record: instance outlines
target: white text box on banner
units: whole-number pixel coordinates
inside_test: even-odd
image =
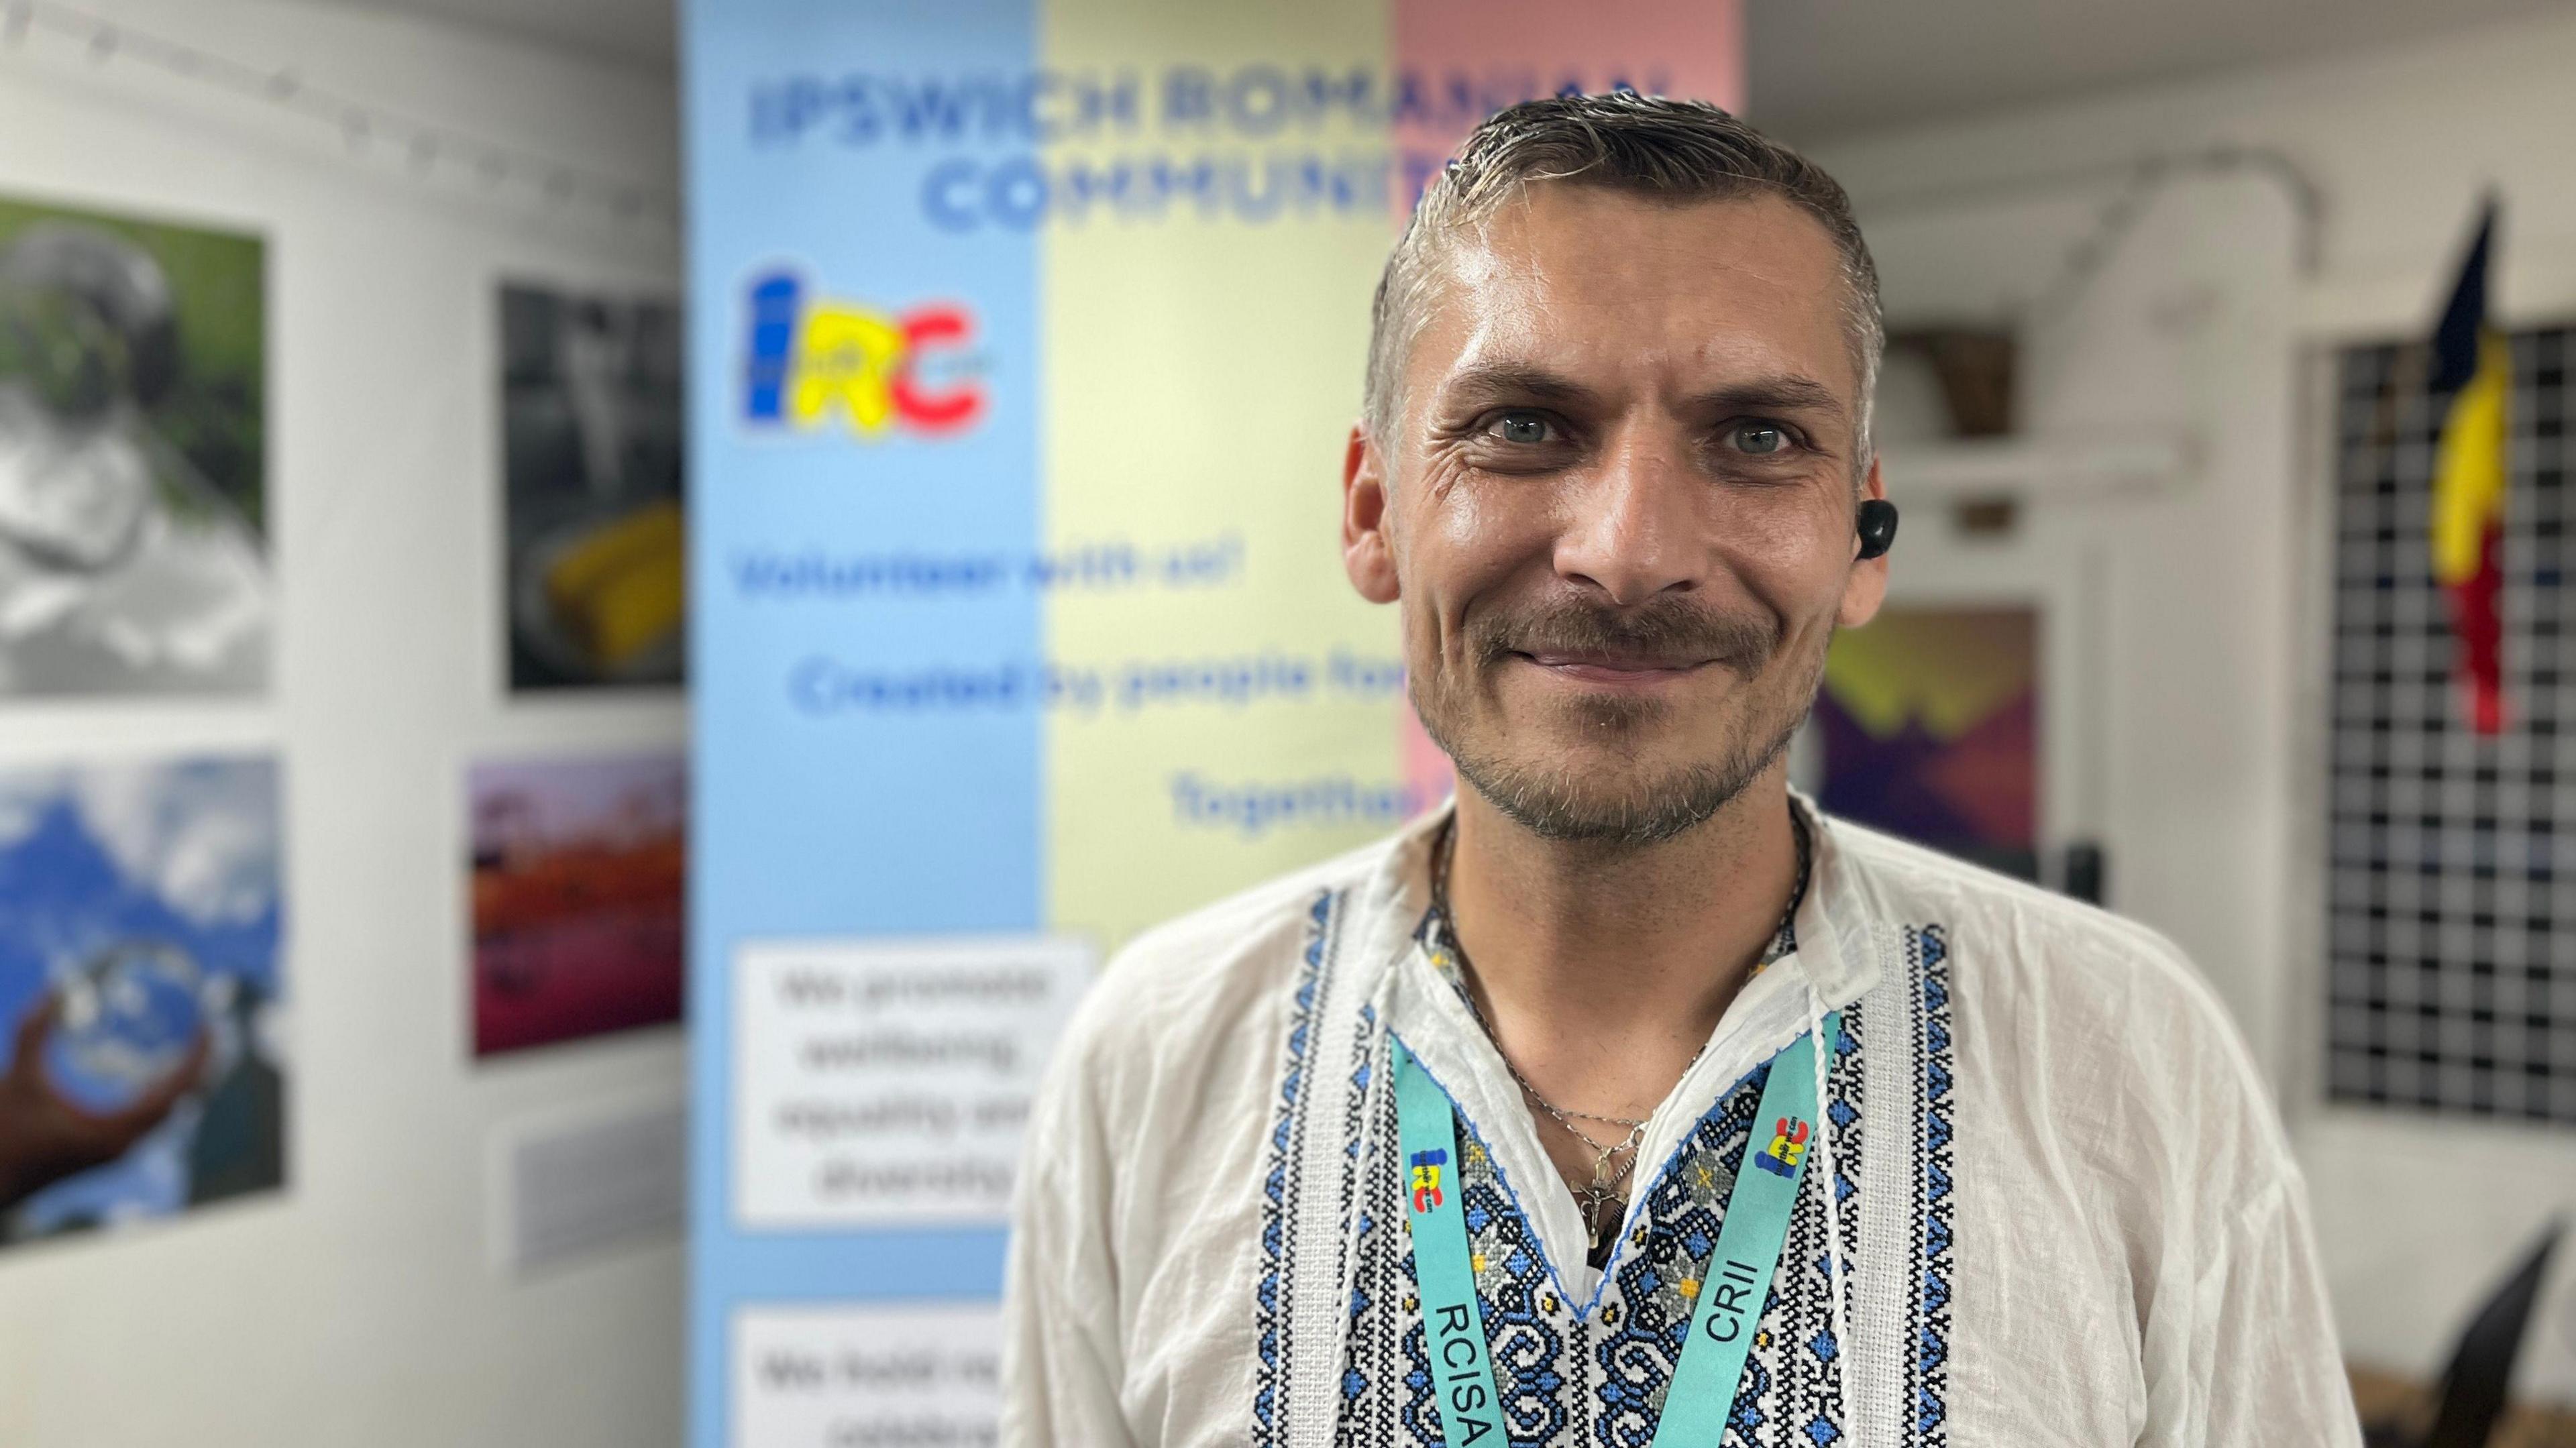
[[[986,1448],[998,1441],[1000,1319],[993,1303],[747,1307],[734,1313],[731,1374],[736,1410],[730,1448],[850,1448],[854,1445],[940,1445],[944,1448]]]
[[[1049,1053],[1092,973],[1093,949],[1078,936],[1029,936],[755,942],[740,947],[733,962],[735,1218],[746,1230],[997,1224],[1007,1217],[1024,1122]]]

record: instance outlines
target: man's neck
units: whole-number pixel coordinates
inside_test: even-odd
[[[1778,928],[1795,886],[1796,844],[1786,802],[1785,765],[1775,764],[1715,816],[1675,839],[1633,849],[1542,839],[1510,820],[1468,788],[1460,791],[1448,883],[1451,926],[1473,967],[1475,988],[1505,1054],[1542,1094],[1565,1110],[1644,1117],[1668,1094],[1743,985]]]

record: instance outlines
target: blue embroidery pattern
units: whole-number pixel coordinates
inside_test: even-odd
[[[1565,1298],[1509,1181],[1498,1172],[1475,1125],[1461,1117],[1459,1181],[1478,1267],[1479,1296],[1504,1401],[1508,1447],[1648,1448],[1734,1177],[1746,1157],[1767,1065],[1726,1090],[1653,1180],[1590,1308]],[[1843,1271],[1856,1270],[1861,1215],[1857,1187],[1868,1142],[1862,1096],[1864,1045],[1873,1036],[1912,1039],[1915,1068],[1906,1100],[1885,1104],[1879,1130],[1913,1135],[1913,1242],[1905,1255],[1902,1444],[1946,1445],[1950,1326],[1952,1053],[1948,938],[1934,925],[1905,932],[1904,970],[1843,1011],[1843,1030],[1831,1044],[1826,1110],[1833,1125],[1832,1173],[1809,1172],[1723,1440],[1725,1448],[1837,1448],[1851,1433],[1842,1387],[1844,1347],[1833,1334],[1824,1191],[1839,1196]],[[1350,1043],[1359,1059],[1332,1061],[1363,1088],[1361,1108],[1346,1130],[1363,1168],[1345,1213],[1348,1314],[1342,1343],[1300,1345],[1304,1378],[1331,1385],[1337,1414],[1334,1442],[1369,1448],[1444,1448],[1397,1168],[1397,1127],[1385,1031],[1366,1010]],[[1273,1142],[1274,1182],[1263,1246],[1257,1443],[1283,1441],[1288,1375],[1280,1217],[1294,1208],[1295,1185],[1284,1177],[1300,1127],[1283,1127]],[[1315,979],[1301,985],[1281,1114],[1286,1123],[1298,1065],[1306,1060]],[[1331,902],[1319,902],[1310,971],[1329,970],[1322,943]]]
[[[1392,1170],[1364,1174],[1354,1250],[1355,1281],[1350,1306],[1338,1413],[1343,1442],[1439,1443],[1438,1418],[1432,1407],[1432,1383],[1423,1347],[1418,1289],[1398,1177]],[[1370,1093],[1367,1160],[1391,1157],[1397,1137],[1396,1106],[1391,1089]],[[1371,1426],[1354,1435],[1354,1424]]]
[[[1748,1150],[1766,1067],[1721,1097],[1667,1170],[1647,1192],[1646,1210],[1611,1264],[1611,1286],[1604,1291],[1603,1336],[1595,1357],[1603,1377],[1593,1434],[1602,1443],[1650,1443],[1670,1380],[1688,1334],[1700,1278],[1713,1254],[1728,1198]]]
[[[1907,932],[1906,947],[1910,991],[1915,995],[1914,1031],[1917,1078],[1914,1280],[1910,1296],[1914,1351],[1909,1361],[1907,1379],[1916,1442],[1946,1443],[1953,1229],[1952,1176],[1953,1051],[1947,933],[1940,925]]]
[[[1781,1267],[1757,1342],[1776,1351],[1755,1354],[1771,1381],[1757,1393],[1751,1378],[1739,1393],[1737,1423],[1731,1426],[1728,1443],[1792,1443],[1791,1433],[1820,1448],[1843,1438],[1846,1408],[1842,1378],[1843,1350],[1835,1336],[1832,1312],[1833,1272],[1854,1273],[1858,1210],[1853,1196],[1863,1147],[1858,1130],[1863,1004],[1844,1008],[1841,1033],[1830,1043],[1826,1109],[1835,1128],[1830,1145],[1835,1190],[1841,1203],[1843,1238],[1838,1258],[1827,1251],[1829,1219],[1824,1195],[1829,1185],[1823,1172],[1811,1169],[1801,1186],[1800,1204],[1783,1247]],[[1744,1421],[1750,1409],[1778,1430],[1757,1435]],[[1848,1306],[1854,1282],[1846,1276],[1843,1286]]]
[[[1270,1143],[1271,1169],[1265,1179],[1260,1273],[1256,1290],[1256,1336],[1259,1357],[1254,1404],[1254,1442],[1265,1448],[1281,1443],[1284,1429],[1283,1400],[1292,1377],[1293,1345],[1282,1325],[1286,1284],[1294,1278],[1295,1262],[1287,1228],[1298,1196],[1296,1167],[1306,1126],[1302,1095],[1309,1047],[1316,1025],[1313,1016],[1326,959],[1326,944],[1336,897],[1329,891],[1320,893],[1309,911],[1309,932],[1286,1051],[1287,1063]]]
[[[1481,1138],[1463,1133],[1461,1184],[1466,1222],[1478,1270],[1477,1287],[1508,1438],[1513,1443],[1558,1443],[1571,1417],[1560,1392],[1568,1385],[1560,1367],[1568,1339],[1562,1306],[1533,1231],[1501,1179]]]

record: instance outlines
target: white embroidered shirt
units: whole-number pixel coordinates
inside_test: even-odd
[[[1648,1126],[1620,1243],[1601,1272],[1585,1267],[1585,1227],[1501,1058],[1419,943],[1435,815],[1382,844],[1222,903],[1141,937],[1103,975],[1059,1050],[1030,1128],[1006,1289],[1003,1442],[1085,1448],[1440,1444],[1396,1163],[1389,1040],[1398,1036],[1457,1102],[1467,1224],[1483,1266],[1476,1280],[1512,1445],[1647,1445],[1771,1060],[1826,1009],[1842,1012],[1831,1048],[1825,1131],[1801,1191],[1726,1433],[1727,1445],[2357,1445],[2295,1166],[2269,1101],[2216,1000],[2166,941],[2121,919],[1814,813],[1812,882],[1795,921],[1796,949],[1750,980]],[[1828,1217],[1839,1217],[1849,1342],[1833,1333]]]

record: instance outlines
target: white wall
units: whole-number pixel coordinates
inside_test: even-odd
[[[2298,270],[2295,213],[2280,189],[2246,174],[2185,178],[2159,192],[2080,300],[2037,330],[2024,397],[2040,426],[2161,424],[2190,434],[2203,460],[2186,482],[2150,497],[2036,509],[2024,548],[2104,563],[2092,587],[2104,668],[2097,794],[2083,823],[2110,838],[2115,903],[2176,936],[2199,958],[2280,1089],[2307,1174],[2347,1350],[2354,1357],[2431,1374],[2471,1302],[2549,1215],[2576,1207],[2576,1131],[2331,1109],[2321,1096],[2320,689],[2326,621],[2318,572],[2325,518],[2324,417],[2303,393],[2302,372],[2339,340],[2424,333],[2482,186],[2499,185],[2508,203],[2499,303],[2508,321],[2576,318],[2576,198],[2567,151],[2576,131],[2576,15],[2479,30],[2438,42],[1811,147],[1851,190],[1883,267],[1895,320],[2003,316],[2045,289],[2131,161],[2219,146],[2274,147],[2316,181],[2326,206],[2316,269]],[[2576,1273],[2561,1271],[2522,1364],[2527,1392],[2576,1399]],[[1946,581],[1975,572],[1976,558],[1909,517],[1907,542],[1920,568]]]
[[[10,703],[0,724],[0,763],[224,746],[276,749],[285,760],[291,1111],[288,1190],[105,1238],[0,1252],[0,1442],[34,1448],[548,1445],[630,1448],[679,1440],[682,1271],[676,1241],[640,1246],[519,1285],[488,1265],[486,1151],[496,1126],[571,1103],[676,1095],[683,1047],[671,1029],[472,1066],[468,1046],[462,769],[472,757],[671,746],[685,733],[677,698],[511,704],[501,690],[495,280],[505,274],[667,291],[677,288],[676,238],[411,178],[402,163],[360,164],[333,130],[145,73],[122,59],[96,66],[37,35],[0,55],[0,193],[261,230],[270,242],[270,517],[282,606],[272,696],[241,705]],[[678,169],[670,82],[372,15],[249,0],[83,0],[96,11],[407,113],[669,187]]]

